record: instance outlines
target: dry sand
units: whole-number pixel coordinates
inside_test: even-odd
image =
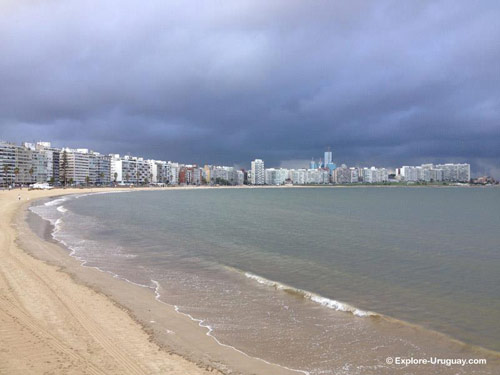
[[[66,194],[83,193],[80,189],[41,191],[29,191],[25,190],[0,191],[0,374],[218,374],[223,373],[240,374],[298,374],[247,356],[229,347],[221,346],[201,327],[187,317],[175,312],[173,307],[154,300],[154,291],[136,286],[93,268],[82,267],[79,262],[69,256],[67,251],[51,241],[43,241],[30,230],[24,218],[26,214],[25,208],[35,199]]]

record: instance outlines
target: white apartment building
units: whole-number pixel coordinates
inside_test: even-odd
[[[403,166],[400,170],[401,175],[405,181],[414,182],[418,181],[418,174],[416,168],[411,166]]]
[[[0,183],[4,186],[12,185],[15,181],[15,176],[14,172],[16,167],[16,155],[18,146],[12,143],[0,141]]]
[[[470,182],[470,164],[456,164],[448,163],[446,164],[439,164],[434,167],[437,169],[441,169],[443,172],[443,180],[451,182]]]
[[[373,166],[370,168],[363,168],[363,182],[368,183],[380,183],[387,182],[388,180],[388,170],[385,168],[377,168]]]
[[[298,185],[302,185],[306,184],[306,178],[307,174],[306,169],[291,169],[289,172],[289,177],[292,181],[292,183]]]
[[[169,175],[168,173],[170,168],[166,166],[169,164],[165,161],[155,160],[149,160],[145,161],[149,164],[150,176],[149,181],[154,184],[165,184],[169,182]]]
[[[168,161],[165,166],[165,175],[167,179],[166,182],[167,183],[171,185],[177,185],[179,182],[179,164]]]
[[[338,184],[342,184],[351,183],[351,170],[344,164],[342,164],[342,165],[334,170],[334,181]]]
[[[33,183],[47,183],[45,182],[56,183],[59,179],[59,150],[52,148],[48,142],[29,143],[25,143],[21,146],[10,143],[0,141],[0,184],[5,185],[17,183],[25,185]]]
[[[288,169],[284,168],[281,168],[277,170],[277,182],[280,186],[281,185],[285,184],[286,180],[290,179],[289,178],[290,172]]]
[[[105,155],[95,152],[90,152],[88,156],[89,158],[89,174],[88,172],[89,179],[89,183],[95,185],[108,185],[111,181],[110,170],[111,164],[111,160],[109,156]]]
[[[265,184],[268,185],[279,185],[279,183],[277,181],[277,173],[276,169],[272,168],[267,168],[269,169],[265,169]]]
[[[447,164],[439,164],[434,166],[433,164],[423,164],[420,166],[402,166],[399,171],[401,177],[404,181],[413,182],[423,181],[426,182],[470,182],[470,164],[455,164],[449,163]]]
[[[289,178],[290,172],[288,169],[282,168],[278,169],[272,168],[267,168],[269,169],[265,169],[265,184],[270,185],[281,185],[285,184],[285,181]]]
[[[236,185],[243,185],[244,183],[244,172],[240,170],[237,170],[236,173]]]
[[[359,182],[359,178],[360,174],[359,173],[359,169],[357,168],[351,167],[350,170],[350,183],[357,183]]]
[[[207,183],[214,184],[221,180],[227,181],[230,185],[235,185],[239,184],[238,181],[238,171],[234,167],[224,166],[215,166],[209,165],[211,166],[204,166],[203,173],[206,179]]]
[[[123,176],[122,171],[123,173],[122,159],[121,159],[119,154],[110,154],[110,173],[111,181],[116,183],[120,183],[123,182]]]
[[[60,182],[65,185],[70,184],[83,185],[87,183],[87,178],[89,178],[89,149],[77,149],[63,148],[60,157]]]
[[[84,185],[88,184],[97,185],[106,185],[110,183],[111,177],[111,157],[82,148],[78,149],[63,148],[59,155],[59,179],[61,184],[69,184]]]
[[[56,148],[52,147],[50,142],[36,142],[35,149],[39,152],[43,154],[47,161],[46,168],[46,182],[53,184],[57,183],[59,180],[59,172],[60,154],[61,150]],[[41,178],[36,181],[40,182]]]
[[[264,162],[260,159],[255,159],[255,160],[251,162],[251,183],[254,185],[264,185],[265,183],[265,173]]]
[[[126,155],[121,158],[119,154],[111,155],[111,164],[110,168],[112,181],[115,181],[116,176],[116,183],[135,184],[143,184],[152,182],[153,173],[152,164],[148,161],[140,157],[135,157]]]

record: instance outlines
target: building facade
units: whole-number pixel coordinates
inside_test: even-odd
[[[264,162],[260,159],[255,159],[255,160],[251,162],[251,183],[254,185],[264,185],[265,183],[265,173]]]

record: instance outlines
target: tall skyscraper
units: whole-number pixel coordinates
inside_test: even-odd
[[[330,147],[328,147],[327,151],[324,152],[324,165],[325,167],[332,163],[333,158],[332,157],[332,150],[331,152]]]
[[[255,160],[251,162],[251,181],[253,185],[264,185],[265,181],[265,179],[264,162],[260,159],[255,159]]]

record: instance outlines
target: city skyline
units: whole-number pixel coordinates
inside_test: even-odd
[[[87,153],[91,153],[113,157],[125,157],[140,158],[146,160],[159,160],[178,163],[184,165],[193,165],[202,166],[206,165],[229,166],[239,169],[251,170],[253,160],[262,160],[263,158],[256,157],[241,164],[234,162],[232,163],[220,164],[205,160],[199,161],[179,160],[169,157],[157,159],[146,153],[138,155],[129,153],[123,154],[112,152],[108,150],[100,150],[81,144],[75,147],[63,146],[58,145],[51,141],[44,140],[16,142],[0,138],[0,143],[6,143],[29,148],[38,145],[51,145],[48,147],[64,150],[83,150]],[[328,168],[328,165],[333,164],[333,168],[338,168],[342,165],[347,165],[358,168],[369,167],[375,166],[375,163],[360,164],[347,161],[337,162],[334,151],[329,145],[323,151],[318,149],[315,156],[308,160],[295,161],[296,164],[285,166],[281,163],[268,165],[271,163],[266,162],[266,167],[275,168],[300,169],[307,169]],[[377,167],[394,170],[401,166],[410,165],[409,163],[402,163],[400,162],[396,165],[377,165]],[[436,162],[425,161],[420,164],[443,164],[453,162],[449,160],[439,160]],[[483,175],[478,172],[470,174],[472,177]],[[462,162],[468,163],[468,159]],[[329,154],[328,158],[324,158]]]
[[[470,162],[476,172],[500,177],[500,130],[498,61],[500,56],[500,7],[496,1],[468,2],[426,1],[407,4],[396,2],[323,2],[313,5],[297,1],[237,1],[214,6],[185,3],[152,1],[137,11],[136,2],[108,0],[104,3],[91,1],[46,2],[4,1],[0,15],[0,47],[4,57],[0,63],[0,138],[17,142],[29,139],[52,139],[55,145],[75,147],[85,143],[99,150],[111,150],[115,153],[137,155],[147,153],[151,158],[242,165],[259,156],[273,166],[306,165],[319,151],[331,145],[336,163],[389,166],[398,163],[413,165],[429,162]]]
[[[419,166],[404,166],[392,168],[358,166],[349,168],[345,163],[337,166],[332,157],[332,152],[329,146],[324,153],[324,159],[317,162],[311,161],[309,168],[266,168],[264,159],[251,160],[250,169],[204,163],[196,164],[185,164],[173,161],[160,160],[139,156],[124,155],[108,153],[107,155],[85,148],[57,148],[47,141],[33,143],[25,142],[21,145],[0,141],[0,184],[4,187],[37,183],[48,184],[52,186],[83,185],[105,186],[121,184],[148,185],[283,185],[336,184],[439,183],[472,183],[477,184],[496,183],[495,179],[490,179],[485,176],[481,179],[472,179],[470,163],[423,164]]]

